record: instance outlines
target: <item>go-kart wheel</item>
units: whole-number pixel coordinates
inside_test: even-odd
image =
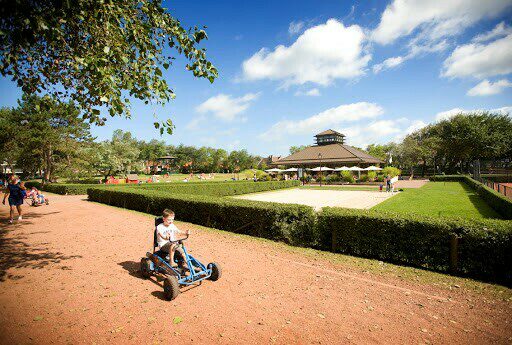
[[[221,277],[222,273],[221,267],[216,263],[209,263],[207,266],[208,269],[212,269],[210,270],[212,271],[210,277],[207,279],[214,281],[216,281]]]
[[[150,260],[147,258],[142,258],[140,264],[140,268],[141,274],[143,278],[148,279],[151,275],[151,271]]]
[[[180,293],[178,280],[177,277],[171,276],[169,276],[165,278],[164,283],[164,292],[165,296],[168,300],[172,300],[176,298],[179,294]]]

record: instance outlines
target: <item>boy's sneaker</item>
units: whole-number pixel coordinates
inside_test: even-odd
[[[9,224],[12,224],[13,223],[13,219],[10,219],[9,222]]]
[[[18,218],[18,222],[19,221],[23,220],[22,216],[19,216]]]

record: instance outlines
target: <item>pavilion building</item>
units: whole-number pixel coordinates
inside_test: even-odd
[[[383,161],[351,146],[345,144],[345,135],[330,129],[315,135],[315,145],[309,146],[302,150],[288,156],[280,159],[271,163],[272,166],[299,167],[311,168],[321,166],[326,166],[332,168],[344,166],[358,166],[363,168],[372,165],[378,165],[384,163]]]

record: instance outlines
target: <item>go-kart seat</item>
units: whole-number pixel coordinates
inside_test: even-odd
[[[168,253],[164,252],[160,250],[156,251],[157,246],[158,248],[157,233],[157,226],[163,223],[163,218],[161,217],[156,217],[155,220],[154,238],[153,243],[153,253],[158,256],[167,261]]]

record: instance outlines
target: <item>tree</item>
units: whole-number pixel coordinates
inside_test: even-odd
[[[133,168],[138,168],[139,158],[140,152],[137,141],[130,132],[125,132],[119,129],[114,131],[111,140],[107,140],[100,143],[97,153],[98,156],[96,166],[97,170],[103,173],[105,177],[119,173],[125,174],[130,173]]]
[[[18,139],[17,130],[19,126],[15,123],[14,116],[14,109],[4,107],[0,109],[0,162],[6,162],[11,171],[14,171],[15,164],[20,154],[21,149],[20,144],[22,144]]]
[[[43,182],[51,181],[57,171],[64,171],[71,168],[73,164],[73,160],[82,144],[91,141],[90,126],[80,115],[79,109],[71,102],[67,103],[60,102],[47,96],[43,97],[32,95],[24,95],[18,106],[12,113],[11,124],[14,129],[15,137],[20,144],[20,150],[16,165],[22,166],[33,174],[40,168],[43,172]]]
[[[301,145],[299,146],[291,146],[289,150],[290,154],[293,154],[302,150],[310,146],[306,145]]]
[[[167,70],[175,58],[170,53],[182,54],[189,62],[186,67],[195,77],[208,79],[211,83],[218,75],[217,69],[207,60],[204,48],[199,48],[198,44],[207,37],[206,31],[197,27],[187,31],[162,5],[161,1],[141,0],[90,0],[72,1],[50,0],[15,0],[0,2],[0,46],[0,73],[4,76],[10,76],[25,93],[47,92],[57,98],[68,97],[79,105],[91,122],[102,125],[107,119],[100,117],[100,107],[107,107],[110,116],[121,115],[130,116],[128,94],[147,103],[151,101],[161,104],[165,103],[176,96],[163,77],[161,66]],[[164,127],[172,134],[173,123],[169,120],[161,124],[155,121],[155,126],[163,133]]]

